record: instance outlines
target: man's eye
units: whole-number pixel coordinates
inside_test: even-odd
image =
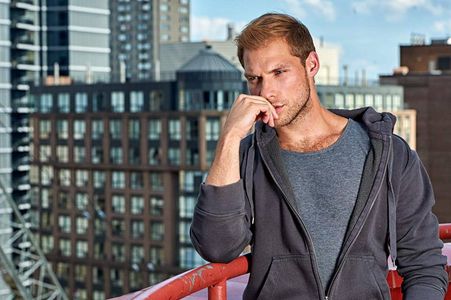
[[[252,82],[257,80],[257,77],[249,77],[247,78],[248,82]]]
[[[276,75],[279,75],[283,73],[285,71],[281,70],[277,70],[273,73]]]

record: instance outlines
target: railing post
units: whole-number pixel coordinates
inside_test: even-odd
[[[215,285],[208,287],[208,299],[211,300],[227,300],[227,292],[226,279],[220,282]]]

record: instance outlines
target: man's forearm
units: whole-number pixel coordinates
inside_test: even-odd
[[[219,139],[216,151],[215,158],[210,168],[210,170],[205,182],[207,184],[218,186],[222,186],[234,183],[240,181],[240,169],[239,156],[240,138],[232,135],[233,134],[225,134]]]

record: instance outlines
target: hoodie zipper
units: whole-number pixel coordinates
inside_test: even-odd
[[[309,249],[313,256],[313,268],[316,280],[319,285],[320,291],[319,289],[320,296],[326,300],[328,300],[328,296],[324,295],[324,289],[319,275],[316,254],[313,246],[312,239],[309,233],[306,229],[306,227],[299,214],[288,199],[288,198],[276,179],[271,169],[268,167],[268,171],[276,185],[279,189],[281,192],[283,196],[285,201],[293,212],[297,217],[303,229],[307,236],[307,240]],[[268,166],[269,165],[268,164],[262,154],[262,159],[264,163]]]
[[[383,180],[381,180],[381,182],[376,193],[374,198],[371,203],[371,205],[363,221],[362,225],[359,229],[357,233],[346,250],[334,275],[326,292],[325,300],[328,300],[331,291],[334,283],[344,264],[347,255],[360,234],[363,229],[363,224],[365,224],[366,220],[368,217],[374,205],[379,194],[383,184]],[[384,178],[386,174],[389,161],[387,160],[384,167],[384,172],[382,178]],[[389,135],[389,151],[391,151],[392,145],[391,135],[390,137]]]

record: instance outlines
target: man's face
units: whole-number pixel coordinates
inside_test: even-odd
[[[278,128],[293,124],[303,116],[309,109],[311,105],[310,96],[310,84],[304,67],[301,62],[300,58],[292,55],[289,47],[285,40],[281,39],[271,41],[261,48],[253,50],[245,50],[243,57],[245,73],[250,94],[264,97],[274,106],[280,118],[275,121],[275,127]]]

